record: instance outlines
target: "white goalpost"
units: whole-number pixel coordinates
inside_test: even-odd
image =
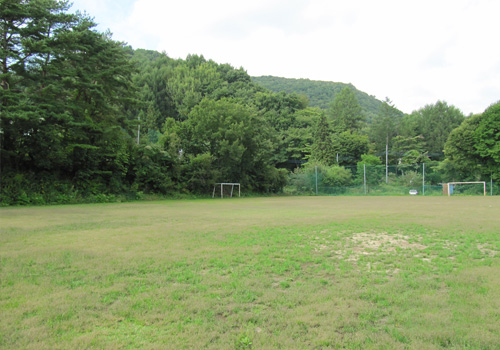
[[[469,184],[483,184],[483,192],[485,197],[486,195],[486,182],[484,181],[473,181],[471,182],[454,182],[444,183],[443,186],[443,194],[446,195],[451,196],[455,191],[455,187],[456,185]]]
[[[216,191],[216,187],[217,189],[219,185],[220,187],[220,195],[222,199],[224,196],[224,186],[232,188],[230,190],[229,197],[231,198],[233,197],[234,187],[237,186],[238,188],[238,197],[240,197],[241,193],[240,183],[216,183],[214,186],[212,199],[213,198],[215,198]]]

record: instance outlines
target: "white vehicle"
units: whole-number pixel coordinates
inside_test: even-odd
[[[409,194],[412,195],[418,195],[418,191],[414,189],[413,189],[409,191]]]

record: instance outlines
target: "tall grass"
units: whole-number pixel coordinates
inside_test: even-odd
[[[500,345],[500,199],[495,197],[295,197],[279,198],[226,199],[62,206],[1,209],[0,258],[0,348],[5,349],[372,349],[497,349]]]

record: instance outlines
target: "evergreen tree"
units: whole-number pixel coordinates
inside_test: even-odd
[[[356,132],[360,130],[364,117],[360,105],[353,91],[349,87],[345,87],[340,93],[336,95],[334,100],[328,112],[328,116],[332,126],[332,128],[335,133],[339,133],[347,131]]]
[[[133,103],[130,77],[133,69],[129,61],[129,54],[122,44],[113,41],[108,33],[103,34],[94,30],[95,23],[85,16],[65,13],[69,6],[67,1],[34,0],[30,1],[2,1],[1,22],[1,58],[2,70],[0,96],[2,106],[1,129],[2,172],[24,172],[42,176],[44,172],[58,179],[70,179],[78,188],[89,189],[91,184],[100,184],[94,191],[107,190],[110,186],[119,188],[129,160],[127,143],[130,139],[127,133],[128,117],[127,108]]]
[[[332,138],[330,127],[328,122],[325,116],[321,115],[320,117],[313,135],[314,140],[311,149],[311,158],[322,163],[326,165],[330,165],[334,164],[335,160]]]
[[[374,120],[370,130],[370,138],[374,145],[374,151],[379,155],[386,156],[386,150],[391,149],[392,143],[392,138],[397,135],[398,125],[400,117],[400,113],[394,106],[390,100],[387,97],[380,109],[379,113]]]
[[[77,23],[78,17],[64,13],[68,8],[68,2],[52,0],[36,1],[9,0],[0,2],[0,62],[1,66],[0,91],[1,116],[0,120],[1,136],[0,152],[2,156],[2,171],[10,170],[19,171],[31,170],[33,166],[49,170],[53,161],[64,165],[66,156],[61,143],[59,121],[68,119],[68,114],[63,110],[64,100],[51,101],[50,95],[59,97],[61,83],[53,78],[51,66],[53,60],[62,55],[65,45],[58,40],[59,36]]]

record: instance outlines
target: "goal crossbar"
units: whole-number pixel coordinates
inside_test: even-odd
[[[451,196],[451,192],[454,190],[450,191],[450,186],[453,186],[459,184],[483,184],[483,188],[484,196],[486,196],[486,182],[484,181],[474,181],[470,182],[451,182],[443,184],[444,185],[443,188],[445,192],[448,196]]]
[[[222,199],[223,197],[223,190],[224,186],[231,186],[230,198],[234,197],[233,196],[234,188],[236,185],[238,188],[238,197],[240,197],[241,193],[241,188],[240,183],[216,183],[214,186],[212,198],[216,197],[215,196],[217,186],[220,186],[220,194]]]

